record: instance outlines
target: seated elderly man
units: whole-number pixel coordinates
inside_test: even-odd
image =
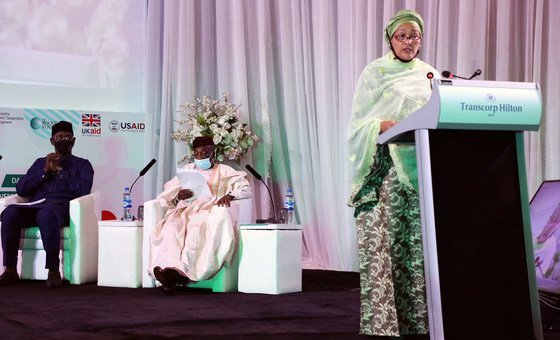
[[[245,172],[236,170],[226,165],[214,163],[215,145],[211,137],[198,137],[193,140],[194,162],[186,165],[185,169],[194,169],[205,178],[211,193],[209,197],[197,197],[191,190],[182,188],[179,179],[175,177],[164,185],[164,191],[158,196],[163,206],[169,208],[164,218],[158,222],[150,238],[150,274],[161,283],[165,294],[172,294],[177,283],[184,283],[209,279],[226,263],[231,259],[235,248],[235,231],[239,209],[234,200],[250,197],[251,191]]]

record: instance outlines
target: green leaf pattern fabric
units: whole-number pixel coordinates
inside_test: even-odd
[[[400,183],[386,146],[378,149],[377,165],[368,177],[362,192],[370,191],[377,192],[378,199],[373,209],[366,204],[357,209],[357,219],[361,294],[360,333],[370,335],[398,336],[408,334],[428,334],[428,315],[425,297],[425,286],[418,192],[406,185]]]

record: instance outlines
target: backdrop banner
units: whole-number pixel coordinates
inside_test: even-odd
[[[118,218],[122,218],[122,194],[126,186],[130,186],[146,163],[144,159],[144,137],[145,125],[143,115],[136,113],[43,109],[0,108],[0,174],[1,185],[0,196],[15,194],[15,185],[37,158],[43,157],[55,150],[50,141],[52,125],[62,120],[71,121],[76,141],[72,152],[76,156],[88,159],[92,164],[95,171],[93,187],[92,191],[99,191],[101,195],[100,208],[114,213]],[[140,179],[132,191],[134,216],[138,207],[143,201],[143,186]]]

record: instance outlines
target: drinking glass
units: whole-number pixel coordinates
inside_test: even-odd
[[[141,206],[138,206],[137,216],[137,220],[139,221],[143,221],[144,210],[144,206],[143,205],[139,205]]]
[[[282,224],[286,224],[287,222],[288,213],[288,209],[286,208],[281,208],[279,212],[279,217],[281,225]]]

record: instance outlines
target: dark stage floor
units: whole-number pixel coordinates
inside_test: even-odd
[[[93,339],[143,339],[154,338],[219,339],[226,338],[245,339],[364,339],[368,337],[358,335],[359,313],[359,279],[357,273],[327,271],[303,270],[303,293],[272,295],[233,293],[219,294],[193,289],[183,290],[172,296],[164,296],[160,289],[137,289],[98,287],[94,284],[67,286],[50,291],[44,287],[44,281],[23,281],[20,285],[9,287],[0,287],[0,338],[19,339],[43,338],[64,339],[84,338]],[[560,312],[543,308],[545,339],[560,339]],[[427,337],[413,337],[408,339],[427,339]]]

